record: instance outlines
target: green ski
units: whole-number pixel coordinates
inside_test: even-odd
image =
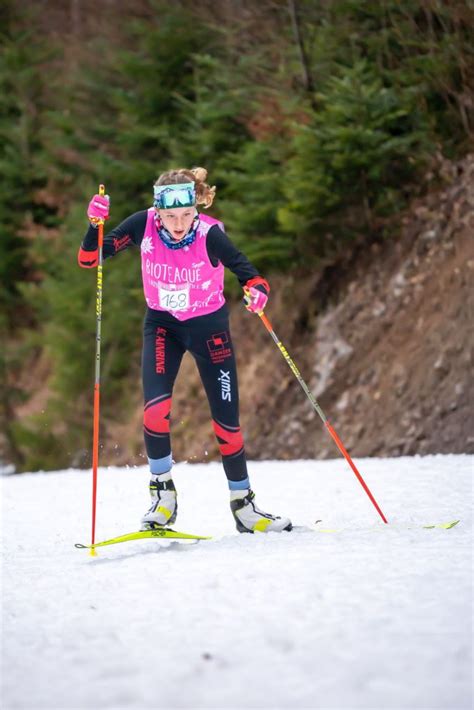
[[[93,549],[104,546],[121,543],[129,541],[143,539],[147,538],[164,539],[202,540],[208,540],[212,537],[201,536],[180,532],[167,528],[159,528],[161,529],[134,532],[126,534],[90,545],[85,545],[77,542],[74,547],[81,549]]]
[[[461,520],[455,520],[449,522],[433,524],[427,524],[423,525],[414,523],[402,524],[401,525],[396,523],[392,524],[388,523],[387,525],[379,525],[373,528],[353,528],[349,527],[343,528],[334,528],[336,529],[329,528],[315,527],[314,530],[319,533],[339,533],[347,531],[370,532],[379,532],[380,530],[397,529],[405,530],[412,529],[450,529],[456,526]],[[323,522],[318,520],[316,523]]]

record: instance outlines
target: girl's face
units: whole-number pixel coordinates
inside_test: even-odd
[[[185,237],[190,229],[196,214],[196,209],[193,207],[178,207],[180,208],[166,209],[161,209],[157,210],[160,219],[162,223],[176,241],[180,241],[184,237]]]

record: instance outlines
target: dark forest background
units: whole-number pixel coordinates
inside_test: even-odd
[[[299,278],[336,263],[353,249],[378,240],[399,238],[391,220],[416,195],[423,195],[442,161],[460,159],[473,148],[473,8],[469,1],[409,0],[278,0],[205,2],[138,0],[4,2],[0,9],[0,307],[0,410],[3,460],[24,471],[87,464],[84,445],[90,435],[95,331],[95,271],[85,272],[77,267],[76,253],[87,224],[84,209],[101,181],[111,197],[111,225],[151,203],[151,187],[158,174],[171,167],[205,166],[219,195],[211,214],[224,220],[229,235],[266,275],[293,272]],[[106,272],[103,330],[112,335],[103,341],[102,376],[108,387],[102,410],[105,419],[124,420],[137,386],[143,305],[137,254],[125,253]],[[27,404],[45,383],[49,392],[43,408]],[[240,298],[234,280],[228,279],[229,298]]]

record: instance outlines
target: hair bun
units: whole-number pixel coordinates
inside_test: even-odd
[[[191,170],[191,171],[195,178],[197,182],[205,182],[206,178],[207,178],[208,172],[207,170],[201,167],[197,167]]]

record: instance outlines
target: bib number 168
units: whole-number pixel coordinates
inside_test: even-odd
[[[187,289],[172,291],[166,289],[160,288],[159,291],[161,307],[170,310],[185,310],[189,305],[189,292]]]

